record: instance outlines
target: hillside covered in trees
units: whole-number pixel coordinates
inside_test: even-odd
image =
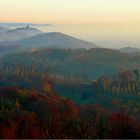
[[[47,50],[28,52],[4,55],[4,56],[0,58],[0,131],[0,138],[6,138],[4,139],[12,138],[16,139],[22,138],[27,139],[52,138],[74,138],[78,139],[83,138],[100,138],[140,138],[140,89],[139,87],[140,83],[139,60],[138,62],[139,54],[125,54],[114,50],[104,49],[93,49],[89,50],[81,49],[75,50],[47,49]]]
[[[73,79],[69,79],[52,75],[44,72],[37,72],[34,66],[26,67],[22,65],[1,65],[0,68],[0,125],[0,138],[78,138],[140,138],[140,122],[139,116],[140,108],[139,103],[140,99],[139,88],[139,71],[136,69],[132,71],[125,71],[109,77],[103,76],[97,79],[93,79],[90,83],[84,83],[78,80],[73,82]]]
[[[51,138],[78,138],[76,139],[83,138],[140,138],[140,124],[138,120],[131,116],[126,113],[117,112],[105,109],[98,105],[90,105],[78,106],[68,99],[65,99],[56,95],[54,92],[47,92],[43,95],[33,90],[22,89],[18,88],[6,87],[8,88],[1,88],[0,91],[1,95],[0,100],[1,107],[0,105],[0,138],[15,138],[13,139],[19,138],[26,139]],[[114,101],[114,105],[118,103],[117,101]]]
[[[122,53],[116,50],[108,49],[96,48],[95,48],[87,50],[85,49],[52,49],[38,50],[34,50],[31,52],[25,52],[16,54],[12,54],[6,55],[0,58],[0,64],[14,65],[18,65],[20,64],[25,66],[29,66],[33,64],[35,65],[37,71],[44,72],[44,71],[50,74],[62,76],[67,77],[75,77],[76,79],[83,80],[90,80],[97,79],[102,76],[105,75],[111,76],[114,75],[119,72],[127,70],[139,69],[140,67],[140,61],[139,63],[140,54],[138,53],[133,53],[129,54],[125,53]]]

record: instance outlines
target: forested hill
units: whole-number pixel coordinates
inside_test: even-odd
[[[138,69],[140,68],[140,56],[139,54],[130,56],[132,55],[130,54],[122,53],[118,51],[109,49],[94,48],[89,50],[83,49],[78,49],[74,50],[68,49],[70,50],[64,49],[48,49],[37,51],[29,52],[25,52],[17,54],[11,54],[3,56],[0,60],[0,64],[4,64],[8,65],[19,64],[26,66],[28,66],[32,64],[36,67],[36,70],[41,72],[44,71],[52,74],[57,75],[72,77],[79,78],[92,79],[96,79],[104,75],[113,75],[121,71],[129,70]]]

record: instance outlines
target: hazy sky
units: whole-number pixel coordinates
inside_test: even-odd
[[[135,47],[140,47],[140,42],[139,38],[140,34],[140,0],[0,0],[0,22],[22,22],[45,23],[49,23],[59,25],[54,27],[42,29],[44,31],[49,32],[56,31],[61,32],[80,38],[90,41],[105,47],[124,47],[128,46]]]
[[[85,24],[102,23],[100,24],[107,23],[129,23],[140,23],[140,0],[0,0],[0,22],[30,22],[43,23],[64,24]]]

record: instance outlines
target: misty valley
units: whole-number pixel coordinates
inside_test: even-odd
[[[87,139],[105,139],[140,138],[140,49],[136,48],[126,47],[119,49],[114,49],[104,48],[101,46],[59,32],[52,32],[46,33],[36,28],[41,25],[34,24],[26,25],[22,23],[18,24],[14,24],[14,26],[26,26],[24,27],[12,28],[0,27],[0,138],[5,139]],[[0,26],[10,25],[3,22]],[[45,26],[54,26],[48,24]]]

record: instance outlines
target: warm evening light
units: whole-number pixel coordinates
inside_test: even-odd
[[[0,139],[80,139],[140,139],[140,0],[0,0]]]
[[[139,18],[140,12],[140,0],[115,0],[117,1],[111,0],[0,0],[0,12],[1,10],[0,18],[0,22],[35,22],[40,23],[49,22],[55,24],[82,24],[86,23],[90,24],[97,23],[128,23],[126,24],[132,23],[136,23],[140,22],[140,16]]]

